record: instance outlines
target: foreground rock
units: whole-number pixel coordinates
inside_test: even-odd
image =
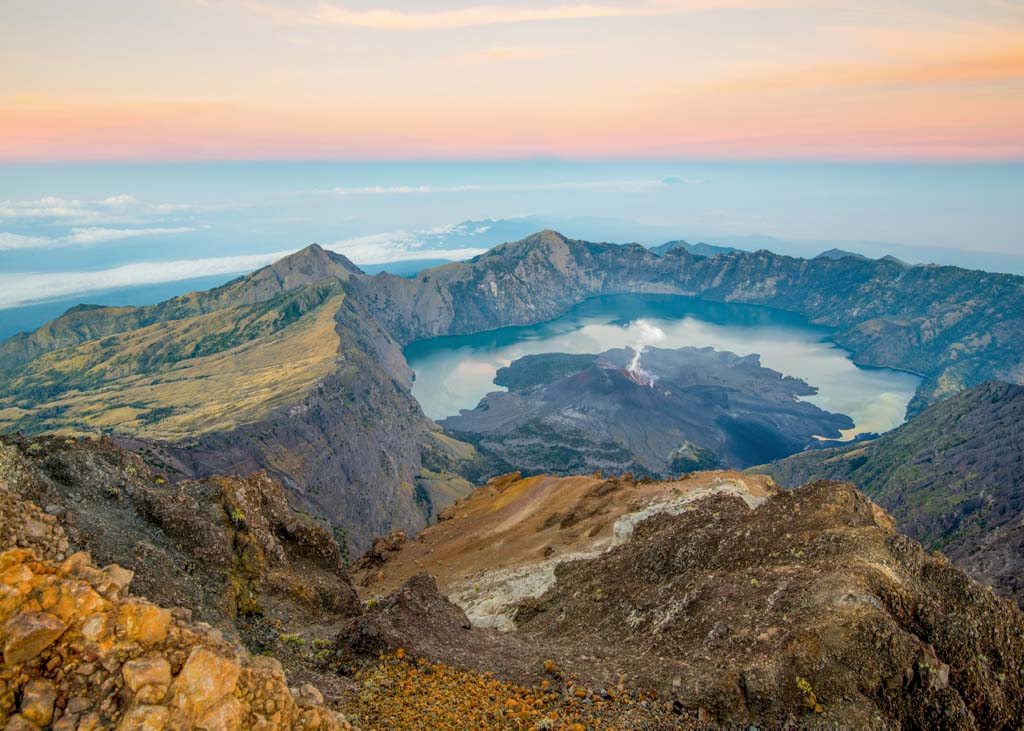
[[[0,666],[0,722],[5,728],[30,730],[47,727],[62,731],[108,728],[129,729],[309,729],[336,730],[352,728],[344,718],[324,706],[316,689],[289,690],[281,664],[269,657],[251,657],[207,625],[190,622],[188,611],[166,609],[126,594],[128,576],[118,565],[97,569],[85,553],[75,553],[61,563],[39,558],[32,549],[14,548],[0,554],[0,640],[3,656]]]
[[[291,509],[282,486],[262,472],[246,477],[219,477],[171,485],[136,456],[107,439],[78,439],[62,437],[24,438],[0,436],[0,485],[0,505],[7,504],[0,527],[0,548],[17,545],[16,540],[52,559],[62,559],[68,550],[87,550],[101,563],[115,563],[135,572],[134,589],[156,602],[184,606],[204,621],[232,634],[248,626],[278,622],[293,632],[303,624],[350,616],[360,611],[357,598],[347,578],[340,549],[328,526]],[[60,525],[60,538],[50,535]]]
[[[989,729],[1014,727],[1024,712],[1024,617],[1015,606],[978,584],[938,554],[928,554],[914,541],[895,532],[893,519],[848,484],[820,482],[755,501],[724,491],[702,494],[672,510],[647,510],[645,520],[634,521],[628,539],[597,546],[592,554],[554,564],[554,579],[539,596],[518,602],[511,633],[470,627],[425,577],[414,577],[381,601],[338,640],[338,656],[364,649],[376,653],[407,644],[436,661],[492,670],[500,677],[529,684],[555,672],[589,693],[653,692],[677,710],[680,724],[693,717],[705,724],[799,725],[816,727]],[[445,541],[464,541],[459,523],[508,500],[493,485],[454,508],[455,515],[427,533],[428,555],[413,541],[392,550],[378,573],[401,575],[407,554],[431,570],[433,554],[445,555]]]
[[[0,437],[0,551],[10,547],[31,548],[39,557],[59,563],[76,551],[89,551],[98,565],[119,565],[115,579],[156,604],[181,607],[256,654],[270,654],[279,659],[295,684],[313,683],[336,705],[347,686],[340,677],[317,672],[317,655],[349,618],[363,611],[348,578],[339,545],[326,525],[290,508],[282,486],[261,472],[247,477],[221,477],[171,484],[152,472],[142,460],[106,439]]]

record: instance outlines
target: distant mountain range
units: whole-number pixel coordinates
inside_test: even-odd
[[[16,336],[0,344],[0,431],[114,433],[172,479],[267,469],[295,493],[297,504],[350,531],[355,552],[392,527],[421,528],[441,506],[467,493],[488,467],[471,446],[453,439],[423,415],[410,391],[411,375],[401,348],[414,340],[547,321],[594,295],[638,292],[688,295],[710,300],[766,305],[794,312],[835,329],[834,337],[860,364],[901,368],[924,376],[910,413],[986,380],[1024,381],[1024,278],[946,267],[905,267],[893,262],[852,258],[803,260],[762,251],[697,256],[679,246],[660,256],[642,246],[589,243],[546,231],[495,248],[464,263],[446,264],[409,278],[386,274],[367,276],[343,257],[313,246],[226,285],[146,307],[76,308],[32,333]]]
[[[870,258],[858,253],[837,248],[833,248],[822,252],[815,257],[817,259],[828,259],[836,261],[848,258],[863,260],[867,260]],[[879,261],[891,263],[904,267],[911,266],[894,256],[890,255],[886,255],[879,258]]]
[[[675,249],[683,249],[690,253],[695,255],[708,257],[740,251],[740,249],[724,246],[719,246],[703,243],[691,244],[684,240],[675,240],[656,246],[650,247],[653,252],[659,255],[663,255]]]
[[[836,248],[832,248],[821,253],[816,256],[815,259],[829,259],[835,261],[841,260],[845,258],[852,258],[866,260],[868,257],[862,255],[857,253]]]

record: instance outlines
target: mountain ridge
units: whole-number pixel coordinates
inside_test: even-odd
[[[925,376],[909,411],[915,413],[928,404],[987,379],[1024,380],[1024,278],[943,267],[904,267],[890,261],[797,259],[760,251],[698,257],[678,247],[661,257],[642,246],[576,241],[549,230],[497,247],[466,262],[447,264],[407,278],[386,274],[367,276],[343,257],[313,246],[218,288],[147,307],[78,309],[30,334],[0,344],[0,426],[34,433],[46,430],[110,430],[166,469],[172,480],[265,469],[289,487],[299,504],[351,530],[356,551],[392,527],[421,529],[440,506],[464,493],[491,468],[468,446],[446,436],[424,415],[409,390],[413,378],[401,348],[414,340],[545,321],[594,295],[632,292],[674,294],[783,308],[835,329],[833,337],[860,364],[901,368]],[[215,385],[241,361],[267,376],[264,392],[253,397],[250,408],[232,409],[233,385]],[[145,328],[168,328],[182,343],[219,342],[217,354],[167,361],[150,357],[167,346]],[[189,426],[193,431],[177,441],[157,440],[192,403],[206,395],[225,417]],[[319,286],[337,293],[328,306],[304,312],[287,300]],[[295,338],[289,352],[313,358],[314,368],[274,352],[283,337]],[[261,323],[255,332],[233,327],[231,321]],[[135,364],[122,373],[111,370],[119,358]],[[149,379],[140,398],[132,395],[139,379]]]
[[[315,243],[247,275],[241,276],[213,289],[185,294],[157,304],[134,307],[79,305],[71,308],[60,317],[31,332],[15,335],[0,343],[0,372],[21,365],[46,352],[161,322],[205,314],[230,306],[260,303],[292,289],[333,277],[346,280],[350,274],[362,272],[344,256],[326,250]]]
[[[465,334],[502,325],[529,324],[551,318],[592,295],[637,292],[679,294],[712,300],[766,305],[794,312],[835,329],[834,341],[851,352],[858,364],[896,368],[926,376],[910,407],[911,413],[942,397],[996,376],[1010,381],[1024,379],[1018,356],[1024,349],[1024,278],[944,267],[907,268],[891,261],[849,259],[800,259],[766,252],[735,252],[707,259],[677,248],[660,257],[641,246],[572,241],[554,232],[542,232],[519,242],[508,243],[466,262],[429,270],[409,280],[382,276],[369,294],[371,308],[400,344],[441,335]]]

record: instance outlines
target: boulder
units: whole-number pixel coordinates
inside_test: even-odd
[[[3,647],[4,663],[8,665],[16,665],[33,659],[58,639],[66,631],[66,625],[54,615],[47,612],[37,611],[22,611],[7,621],[3,629],[4,642]]]

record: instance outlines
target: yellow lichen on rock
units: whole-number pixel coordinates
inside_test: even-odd
[[[673,711],[670,704],[665,705],[623,692],[592,695],[569,679],[556,688],[547,681],[541,686],[527,687],[498,679],[492,673],[461,669],[422,658],[412,660],[407,653],[400,658],[397,652],[382,655],[376,665],[361,668],[355,676],[358,688],[346,709],[366,731],[394,731],[398,729],[429,729],[433,731],[479,729],[487,731],[534,731],[542,729],[556,731],[635,729],[688,729],[696,727],[691,717]]]
[[[104,728],[156,731],[270,729],[316,729],[334,731],[353,728],[343,716],[324,706],[321,694],[310,686],[291,692],[279,664],[268,658],[254,658],[206,625],[186,622],[172,612],[140,598],[125,595],[130,574],[119,567],[95,568],[86,554],[74,554],[62,562],[40,559],[32,549],[12,549],[0,554],[0,645],[4,654],[0,666],[0,727],[17,730],[89,731]]]

